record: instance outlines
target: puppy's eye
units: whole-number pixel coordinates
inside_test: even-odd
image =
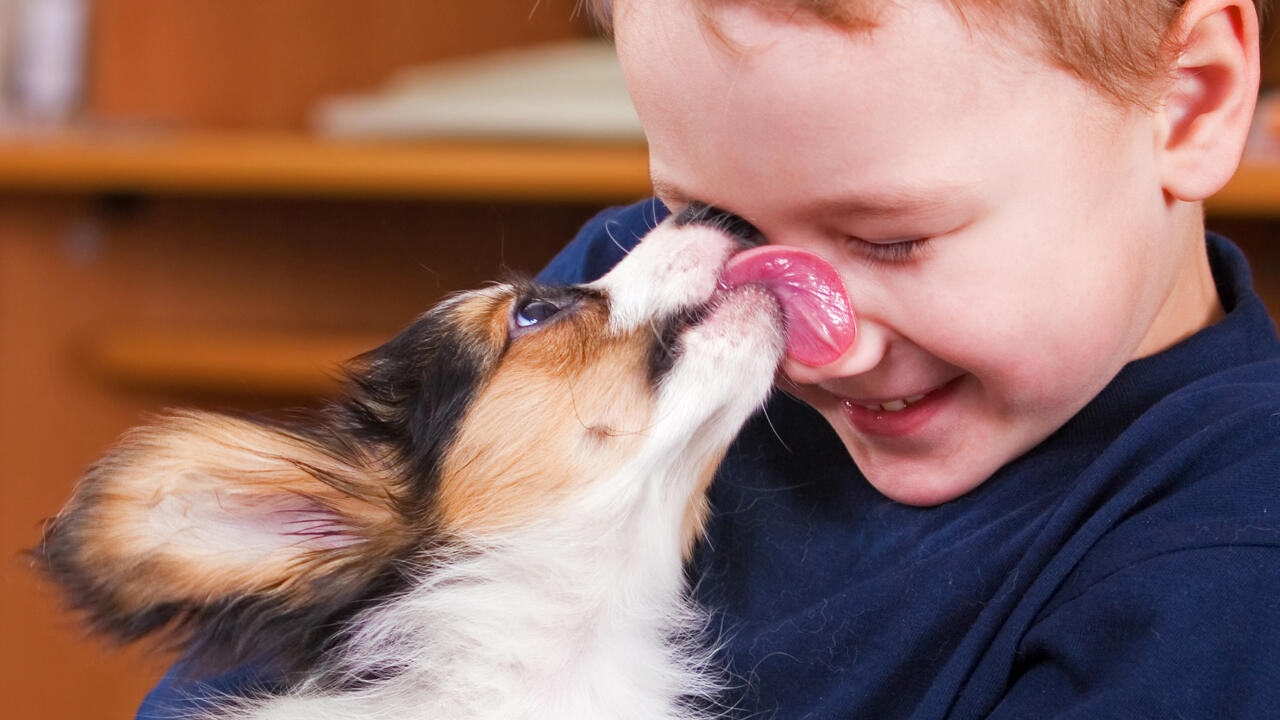
[[[530,327],[546,321],[561,311],[561,307],[549,301],[538,299],[533,299],[525,302],[517,309],[514,318],[516,326],[520,328]]]

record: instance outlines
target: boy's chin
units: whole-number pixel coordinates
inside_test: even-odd
[[[895,458],[859,459],[859,453],[849,448],[856,462],[871,485],[888,499],[907,505],[925,507],[937,506],[960,497],[981,485],[1002,465],[1003,461],[975,459],[917,458],[899,457]]]

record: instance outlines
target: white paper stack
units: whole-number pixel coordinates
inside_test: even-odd
[[[643,141],[642,129],[627,93],[615,52],[609,43],[597,40],[581,40],[503,51],[406,70],[393,77],[385,88],[368,95],[338,97],[321,103],[314,116],[315,131],[325,135],[350,138],[481,137],[485,138],[610,141]]]

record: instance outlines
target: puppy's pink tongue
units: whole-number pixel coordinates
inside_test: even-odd
[[[761,284],[778,298],[788,321],[787,354],[795,360],[812,367],[825,365],[838,359],[853,343],[856,333],[855,316],[843,284],[834,268],[818,256],[808,252],[780,246],[763,246],[740,253],[730,258],[720,283],[727,289],[749,284]]]

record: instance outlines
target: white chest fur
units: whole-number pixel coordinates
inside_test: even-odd
[[[358,623],[360,630],[337,665],[354,676],[393,671],[395,676],[368,691],[330,693],[308,685],[258,706],[240,708],[232,717],[279,720],[330,718],[336,720],[467,719],[680,720],[703,717],[688,705],[689,695],[707,697],[716,691],[701,614],[685,599],[681,552],[677,539],[681,508],[665,507],[680,495],[666,483],[635,484],[646,495],[621,518],[587,501],[579,522],[550,522],[523,530],[500,545],[492,541],[460,551],[424,570],[424,580],[404,595],[367,612]]]

